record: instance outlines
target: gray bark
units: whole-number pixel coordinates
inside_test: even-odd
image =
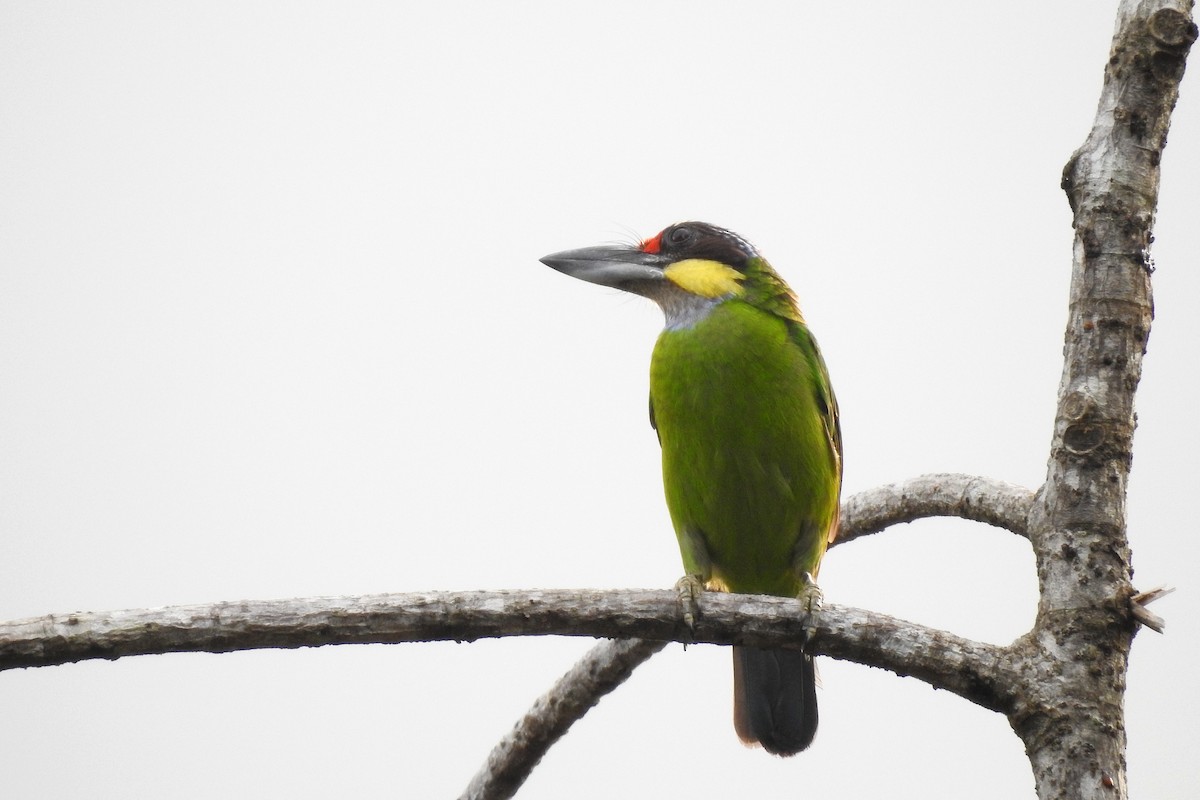
[[[344,644],[457,641],[520,635],[558,635],[764,646],[800,646],[807,636],[815,642],[814,652],[913,675],[993,708],[1003,707],[1000,648],[869,611],[828,604],[816,615],[807,615],[801,602],[790,598],[706,593],[694,632],[683,624],[675,590],[541,590],[511,591],[435,592],[225,603],[99,613],[54,615],[0,624],[0,670],[57,665],[85,660],[180,652],[224,652],[260,648],[292,648]]]
[[[1008,719],[1025,744],[1041,799],[1127,797],[1123,702],[1130,644],[1136,630],[1130,550],[1126,535],[1125,504],[1135,423],[1134,400],[1152,317],[1150,245],[1158,195],[1161,158],[1188,51],[1198,34],[1187,2],[1122,2],[1095,122],[1089,137],[1064,168],[1063,185],[1074,213],[1074,256],[1063,370],[1047,477],[1030,514],[1029,535],[1037,560],[1040,600],[1035,629],[1012,648],[1020,674]]]

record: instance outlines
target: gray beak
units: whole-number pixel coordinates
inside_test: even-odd
[[[560,272],[584,281],[641,294],[636,287],[664,281],[663,270],[669,262],[663,256],[625,247],[607,246],[597,246],[559,252],[540,258],[541,262]]]

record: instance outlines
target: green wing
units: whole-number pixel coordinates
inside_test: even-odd
[[[789,325],[789,337],[803,350],[809,353],[814,373],[814,395],[828,439],[831,454],[835,461],[835,468],[839,487],[841,482],[843,471],[843,449],[839,410],[836,396],[833,390],[825,361],[816,340],[805,325],[792,322]],[[828,540],[833,543],[837,535],[838,529],[837,518],[831,527]]]

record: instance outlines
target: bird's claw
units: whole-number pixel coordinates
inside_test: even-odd
[[[810,614],[820,612],[823,599],[823,594],[811,574],[806,572],[803,576],[803,585],[797,597],[804,605],[806,612]]]
[[[818,614],[821,610],[823,594],[811,574],[806,572],[803,576],[803,585],[797,597],[803,605],[807,616],[805,627],[805,645],[815,633],[815,628],[810,624],[814,615]]]
[[[675,587],[681,609],[681,615],[684,623],[690,632],[694,634],[696,621],[700,618],[699,598],[703,591],[703,583],[698,575],[685,575],[676,582]]]

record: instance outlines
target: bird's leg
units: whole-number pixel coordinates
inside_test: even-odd
[[[704,582],[702,576],[698,574],[688,574],[678,580],[675,585],[681,610],[682,619],[690,632],[694,634],[696,620],[700,617],[699,598],[704,589]]]
[[[687,574],[676,583],[675,587],[678,594],[682,617],[690,632],[694,634],[696,621],[700,616],[698,600],[712,574],[712,561],[704,534],[698,529],[689,527],[679,532],[679,541],[684,564]]]
[[[812,614],[820,611],[823,595],[811,573],[805,572],[802,577],[802,587],[797,597],[804,605],[807,613]]]
[[[821,591],[811,573],[804,572],[802,578],[803,584],[798,596],[806,611],[804,643],[801,649],[805,649],[816,630],[810,624],[814,615],[820,612],[823,596]]]

